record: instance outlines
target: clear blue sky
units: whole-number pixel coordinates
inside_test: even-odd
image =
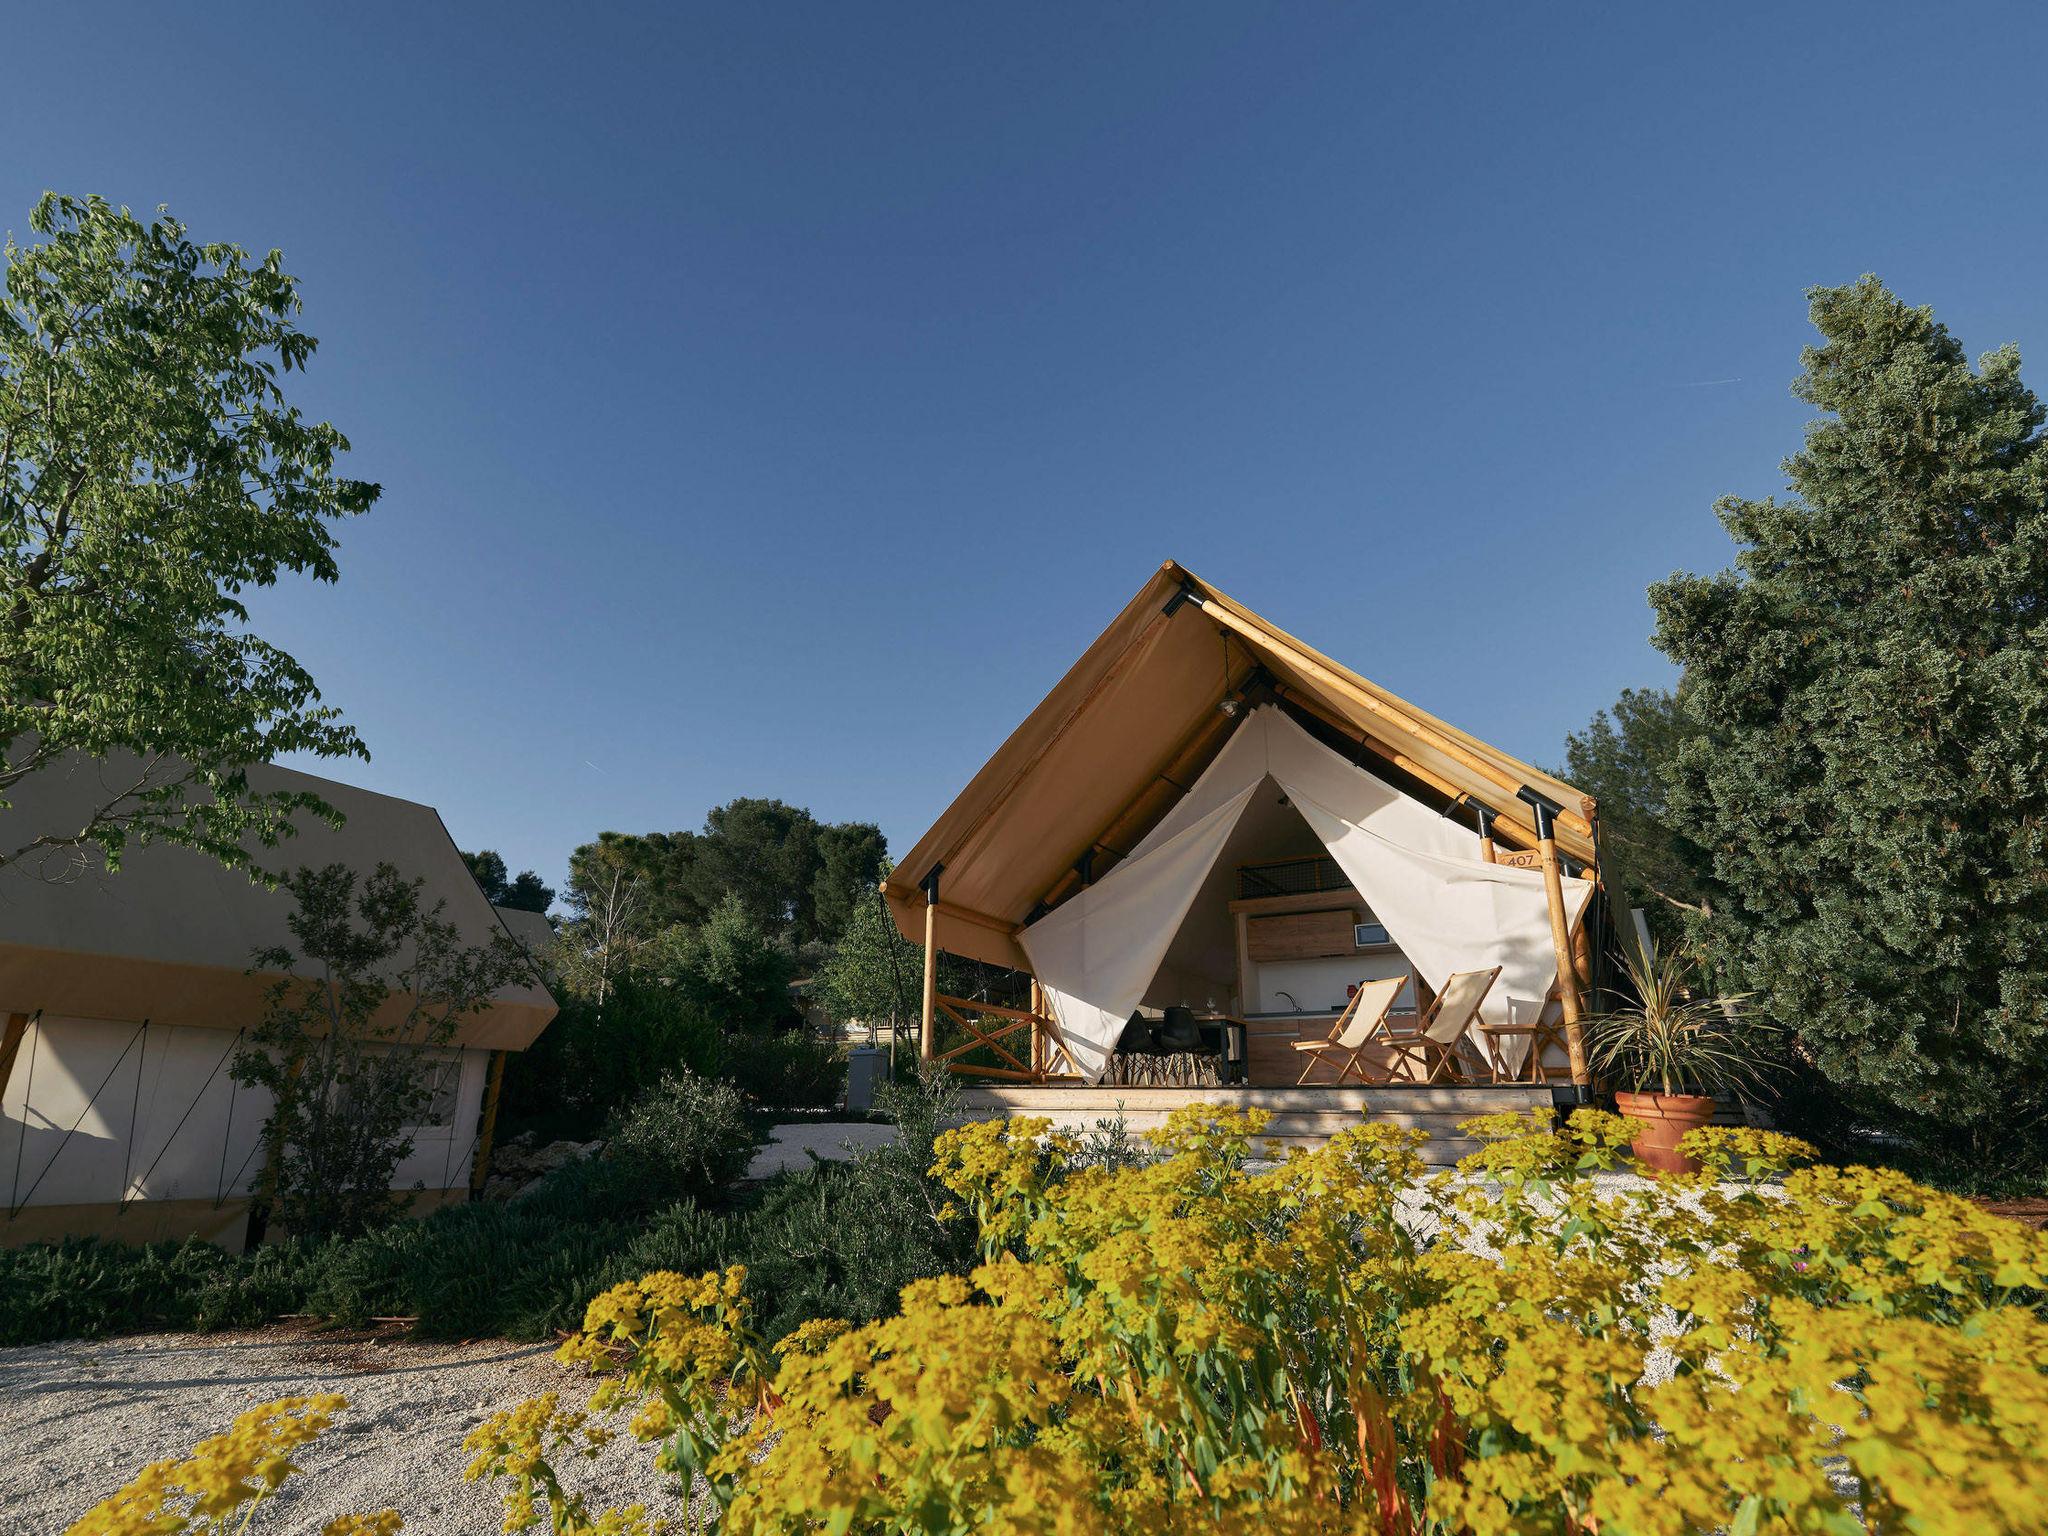
[[[353,437],[353,470],[387,487],[377,510],[344,530],[340,586],[281,590],[256,603],[260,629],[305,661],[375,754],[339,776],[438,806],[457,838],[558,879],[570,848],[600,831],[686,828],[732,795],[775,794],[832,819],[875,818],[902,850],[1160,561],[1172,556],[1378,681],[1539,762],[1624,685],[1664,682],[1642,589],[1671,570],[1725,565],[1715,495],[1770,492],[1809,412],[1787,393],[1807,331],[1802,289],[1872,271],[1946,320],[1974,353],[2013,339],[2048,368],[2047,14],[2035,6],[990,6],[21,6],[0,28],[0,227],[19,231],[44,187],[170,207],[200,236],[284,249],[322,348],[298,398]]]

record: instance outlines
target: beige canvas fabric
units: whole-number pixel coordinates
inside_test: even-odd
[[[1547,898],[1541,872],[1482,862],[1475,837],[1327,749],[1276,708],[1253,710],[1185,796],[1107,877],[1020,933],[1022,947],[1085,1074],[1098,1077],[1125,1019],[1140,1000],[1200,884],[1254,791],[1269,779],[1285,793],[1421,977],[1439,991],[1456,973],[1501,966],[1501,979],[1478,1013],[1489,1022],[1506,1023],[1523,1007],[1537,1006],[1557,977]],[[1575,922],[1592,892],[1589,880],[1565,881],[1566,918]]]
[[[1123,840],[1102,850],[1104,867],[1154,824],[1225,740],[1232,723],[1217,706],[1261,666],[1289,699],[1341,729],[1365,736],[1456,791],[1476,797],[1499,812],[1505,828],[1530,829],[1531,812],[1513,796],[1525,784],[1566,808],[1557,830],[1560,849],[1583,865],[1595,857],[1580,792],[1393,695],[1280,630],[1171,561],[1145,585],[892,871],[883,892],[903,934],[921,943],[926,919],[920,882],[943,863],[937,933],[941,949],[1021,969],[1028,963],[1014,930],[1095,843],[1115,831]],[[1165,610],[1183,589],[1196,598]]]
[[[248,974],[256,950],[295,943],[287,926],[290,898],[203,854],[164,843],[130,849],[118,873],[59,854],[0,868],[0,997],[11,1008],[67,1018],[125,1020],[232,1030],[257,1022],[274,976]],[[364,872],[384,860],[425,881],[424,897],[473,944],[506,926],[470,876],[437,813],[430,807],[271,765],[250,769],[253,789],[309,790],[345,815],[339,830],[308,814],[298,817],[299,833],[274,849],[253,850],[260,864],[274,871],[339,862]],[[107,788],[133,782],[138,766],[133,760],[107,762],[80,758],[25,779],[9,791],[8,833],[17,844],[45,829],[75,828]],[[544,987],[508,988],[483,1012],[463,1020],[453,1044],[488,1049],[524,1049],[553,1017],[557,1007]]]

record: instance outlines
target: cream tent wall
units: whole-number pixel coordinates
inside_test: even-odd
[[[155,845],[131,850],[118,873],[60,855],[0,872],[0,1152],[0,1243],[13,1244],[90,1233],[140,1240],[200,1235],[236,1247],[261,1166],[258,1134],[270,1107],[265,1094],[235,1084],[227,1067],[241,1032],[259,1020],[272,975],[248,973],[256,948],[289,944],[289,898],[188,849]],[[472,944],[504,931],[533,949],[548,937],[539,914],[501,914],[485,900],[434,809],[290,771],[264,766],[251,771],[256,789],[308,789],[345,814],[341,829],[301,816],[301,834],[257,855],[271,869],[341,862],[363,871],[385,860],[425,882],[425,894]],[[528,1046],[556,1011],[544,987],[509,988],[463,1024],[443,1054],[436,1098],[393,1182],[396,1189],[423,1188],[429,1200],[467,1193],[493,1053]],[[133,781],[136,764],[76,761],[10,789],[9,836],[74,825],[102,784]]]
[[[1285,793],[1423,979],[1438,989],[1454,971],[1502,967],[1502,975],[1481,1016],[1486,1023],[1531,1022],[1558,975],[1547,894],[1540,872],[1481,861],[1475,837],[1323,746],[1273,706],[1252,710],[1192,788],[1110,874],[1020,933],[1019,940],[1058,1020],[1067,1051],[1087,1077],[1099,1077],[1124,1022],[1140,1000],[1199,889],[1252,796],[1268,779]],[[1592,891],[1589,880],[1564,881],[1567,921],[1576,921]]]

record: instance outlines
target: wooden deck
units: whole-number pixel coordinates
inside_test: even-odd
[[[1553,1090],[1543,1085],[1465,1086],[1318,1086],[1252,1086],[1171,1087],[1007,1086],[966,1088],[960,1095],[970,1118],[1018,1115],[1044,1116],[1063,1129],[1086,1130],[1120,1115],[1134,1133],[1161,1126],[1172,1109],[1197,1101],[1268,1110],[1273,1116],[1265,1135],[1283,1146],[1318,1147],[1335,1132],[1368,1119],[1421,1128],[1431,1136],[1421,1153],[1428,1164],[1449,1165],[1478,1145],[1458,1132],[1458,1123],[1479,1114],[1552,1108]]]

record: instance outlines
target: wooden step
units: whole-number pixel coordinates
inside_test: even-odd
[[[1091,1087],[1057,1086],[978,1087],[962,1091],[962,1103],[970,1108],[1003,1109],[1015,1114],[1074,1109],[1106,1113],[1115,1109],[1167,1111],[1197,1102],[1284,1111],[1295,1109],[1456,1113],[1467,1115],[1551,1107],[1551,1089],[1541,1085],[1473,1086],[1342,1086],[1285,1087]]]

